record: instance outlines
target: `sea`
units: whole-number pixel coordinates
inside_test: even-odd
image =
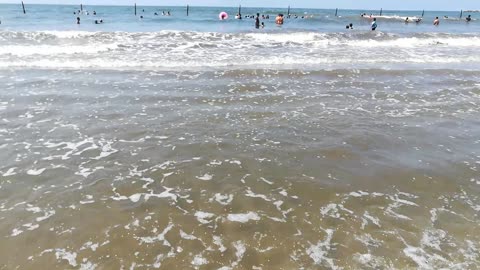
[[[109,6],[25,5],[25,15],[20,4],[2,5],[0,14],[0,269],[9,269],[460,269],[480,269],[480,14],[456,11],[381,11],[357,10],[290,9],[290,19],[286,8],[241,8],[242,20],[234,19],[239,7],[188,7],[169,7],[136,6]],[[260,20],[266,27],[255,30],[254,19],[245,17],[257,13],[270,16]],[[273,21],[278,13],[285,14],[285,25],[277,26]],[[371,15],[378,18],[378,30],[370,31]],[[228,20],[218,20],[219,12],[228,12]],[[438,15],[441,24],[435,28],[432,22]]]

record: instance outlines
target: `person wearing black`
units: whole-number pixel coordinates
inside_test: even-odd
[[[257,15],[255,19],[255,28],[258,29],[260,28],[260,15],[258,12]]]

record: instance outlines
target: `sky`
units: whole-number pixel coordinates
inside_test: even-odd
[[[287,7],[288,5],[298,8],[319,8],[360,9],[367,9],[376,10],[382,8],[386,10],[445,10],[450,11],[469,10],[480,10],[480,0],[382,0],[337,0],[333,1],[311,0],[24,0],[25,4],[71,4],[76,5],[82,3],[85,5],[131,5],[135,2],[139,5],[166,6],[180,6],[188,4],[192,6],[236,6],[240,4],[245,7]],[[17,4],[22,0],[0,0],[0,3],[13,3]]]

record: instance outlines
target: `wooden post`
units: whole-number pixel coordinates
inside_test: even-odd
[[[380,16],[382,16],[383,10],[383,8],[381,8],[380,12]]]
[[[422,19],[424,16],[425,10],[423,10],[422,13]]]
[[[81,11],[83,11],[83,4],[80,5]]]
[[[290,15],[290,6],[288,6],[287,16]]]
[[[26,14],[25,6],[23,1],[22,0],[22,5],[23,13]]]
[[[336,8],[335,15],[336,18],[338,13],[338,8]]]
[[[241,15],[241,5],[239,5],[238,14]]]
[[[187,16],[189,16],[189,5],[187,5]]]
[[[135,2],[134,7],[134,13],[136,17],[137,15],[137,6]]]
[[[463,10],[461,10],[460,16],[460,20],[462,18],[463,14]]]

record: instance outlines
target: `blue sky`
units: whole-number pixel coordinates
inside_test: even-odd
[[[332,1],[310,0],[23,0],[27,4],[45,3],[50,4],[80,4],[81,2],[86,5],[96,4],[105,5],[129,5],[135,2],[139,5],[184,5],[189,4],[193,6],[197,5],[202,6],[235,6],[239,4],[250,7],[285,7],[289,5],[293,7],[314,8],[330,8],[353,9],[377,9],[414,10],[451,10],[453,11],[471,9],[480,10],[480,0],[382,0],[338,0]],[[0,0],[0,3],[19,3],[21,0]]]

